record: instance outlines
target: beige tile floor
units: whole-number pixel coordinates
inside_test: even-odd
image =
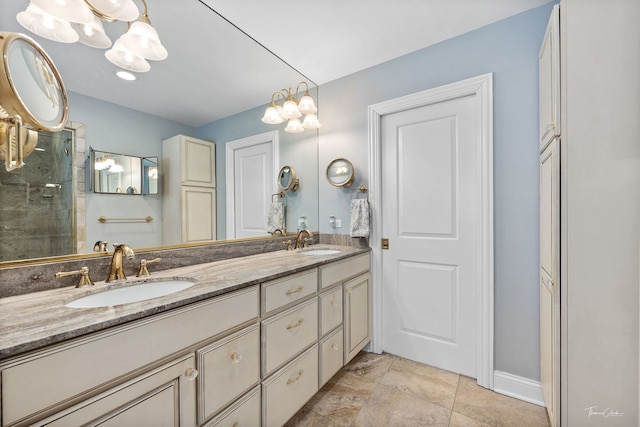
[[[544,408],[490,391],[479,386],[470,378],[387,354],[378,355],[371,353],[362,352],[339,372],[287,423],[286,427],[334,427],[338,426],[389,427],[403,426],[472,427],[502,426],[507,427],[550,427]]]

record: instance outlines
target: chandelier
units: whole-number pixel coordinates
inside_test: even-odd
[[[78,42],[94,48],[107,49],[105,56],[113,64],[123,69],[134,72],[146,72],[150,70],[150,65],[147,60],[164,60],[168,55],[166,48],[162,45],[157,32],[149,20],[146,1],[141,0],[145,10],[141,15],[133,0],[31,0],[26,10],[17,14],[17,20],[26,29],[40,36],[57,42],[68,43]],[[128,22],[128,30],[112,44],[103,27],[103,21],[108,22],[123,21]]]
[[[266,109],[261,121],[268,124],[279,124],[288,119],[288,123],[284,130],[289,133],[298,133],[302,132],[306,129],[319,129],[321,125],[317,117],[317,108],[312,97],[310,96],[308,84],[304,81],[297,84],[296,92],[292,92],[291,88],[278,91],[273,93],[269,107]],[[301,84],[305,86],[305,93],[299,100],[295,97],[298,95]],[[300,120],[303,114],[305,116],[302,122]]]

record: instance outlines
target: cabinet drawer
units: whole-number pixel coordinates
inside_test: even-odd
[[[252,326],[201,349],[196,352],[198,370],[200,374],[198,380],[199,402],[199,410],[198,417],[201,422],[213,415],[260,381],[260,343],[259,324]]]
[[[252,427],[260,425],[261,415],[261,388],[259,384],[250,392],[244,396],[205,426],[212,427],[216,426],[223,427]]]
[[[320,368],[319,377],[320,381],[319,386],[321,387],[343,367],[343,329],[341,328],[325,338],[320,344]]]
[[[263,383],[263,427],[275,426],[280,427],[300,409],[318,390],[318,348],[315,344],[313,347],[279,371]]]
[[[353,277],[370,269],[370,254],[366,253],[351,258],[326,265],[320,267],[320,285],[321,289],[325,288],[334,284],[339,283],[349,278]]]
[[[320,336],[323,336],[341,324],[342,324],[343,312],[343,298],[342,287],[338,286],[320,296],[320,318],[321,316],[320,325]]]
[[[318,280],[317,269],[292,276],[288,276],[287,278],[273,281],[262,284],[262,314],[271,312],[279,308],[284,307],[316,292]]]
[[[301,351],[316,341],[318,336],[318,314],[317,297],[273,317],[263,321],[262,336],[263,356],[262,365],[263,378]]]
[[[195,425],[195,380],[188,380],[185,373],[195,365],[193,355],[189,355],[140,376],[134,379],[39,422],[34,425],[42,425],[63,427],[85,425],[116,426],[158,426]]]
[[[252,319],[256,319],[258,314],[258,287],[251,287],[206,301],[153,316],[149,318],[94,334],[88,338],[76,339],[43,351],[9,362],[2,370],[2,407],[3,425],[11,423],[63,401],[77,397],[99,386],[113,383],[123,376],[154,362]]]

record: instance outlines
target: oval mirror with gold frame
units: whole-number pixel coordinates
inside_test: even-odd
[[[355,178],[354,168],[351,162],[343,158],[338,158],[330,162],[326,170],[326,180],[332,185],[338,187],[349,187],[354,182]]]
[[[297,177],[296,172],[294,168],[290,166],[285,166],[280,169],[278,176],[278,186],[281,191],[297,191],[299,184],[299,180]]]

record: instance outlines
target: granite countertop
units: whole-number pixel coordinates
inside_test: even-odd
[[[368,248],[325,245],[314,245],[311,249],[339,249],[340,253],[320,256],[301,255],[298,251],[278,251],[155,272],[150,264],[151,277],[145,278],[130,277],[124,282],[95,282],[95,286],[79,288],[72,287],[36,292],[23,295],[0,298],[0,361],[16,355],[114,326],[203,300],[222,294],[359,254],[368,252]],[[64,305],[86,295],[147,280],[156,280],[160,278],[188,278],[198,282],[189,288],[169,295],[133,303],[98,308],[69,308]]]

